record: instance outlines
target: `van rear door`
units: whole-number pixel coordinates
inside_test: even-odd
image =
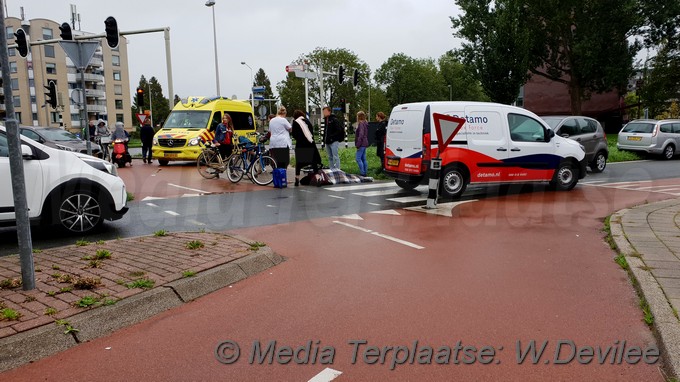
[[[425,113],[421,106],[416,108],[403,107],[392,111],[387,128],[385,167],[387,171],[392,171],[404,174],[408,174],[419,175],[423,169],[422,165],[423,149],[423,129]]]

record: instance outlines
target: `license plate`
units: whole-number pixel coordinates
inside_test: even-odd
[[[178,157],[178,154],[174,153],[164,153],[164,157],[173,158]]]
[[[633,136],[629,136],[628,138],[627,136],[627,140],[632,141],[641,141],[642,137]]]
[[[398,166],[399,164],[399,159],[388,159],[387,165],[388,164],[390,166]]]

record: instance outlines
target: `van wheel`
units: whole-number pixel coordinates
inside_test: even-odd
[[[663,157],[664,159],[669,160],[673,159],[673,158],[675,154],[675,148],[673,144],[668,144],[664,150],[663,155]]]
[[[459,198],[465,190],[467,186],[468,180],[466,172],[460,167],[454,166],[446,169],[441,178],[440,190],[439,191],[442,196],[453,199]]]
[[[394,182],[401,188],[407,190],[412,190],[416,188],[420,183],[421,181],[420,179],[416,180],[404,180],[398,179]]]
[[[99,199],[93,192],[80,190],[70,193],[64,193],[57,202],[53,204],[54,208],[53,214],[57,219],[56,223],[63,229],[70,232],[82,234],[87,233],[96,229],[101,226],[103,222],[102,213],[102,206]]]
[[[159,165],[162,166],[166,166],[170,163],[169,162],[168,160],[160,160],[159,158]]]
[[[567,162],[563,162],[558,168],[555,173],[553,179],[550,183],[551,188],[561,191],[566,191],[570,190],[574,188],[578,181],[578,169],[574,167],[571,163]]]
[[[606,168],[606,164],[607,160],[605,153],[601,151],[596,154],[590,166],[593,173],[598,173],[602,172]]]

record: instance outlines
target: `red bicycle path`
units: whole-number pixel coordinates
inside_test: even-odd
[[[516,363],[515,341],[550,341],[547,358],[552,359],[555,340],[570,340],[581,346],[611,346],[624,339],[629,345],[644,347],[656,344],[650,330],[643,322],[638,300],[625,272],[613,262],[613,253],[603,241],[602,219],[613,211],[635,204],[665,199],[668,195],[581,186],[569,193],[537,192],[487,199],[457,206],[451,218],[400,210],[401,216],[365,214],[362,221],[327,218],[295,223],[237,230],[241,234],[264,241],[288,261],[264,273],[107,336],[0,375],[3,380],[22,381],[187,380],[306,381],[327,367],[344,372],[336,381],[365,380],[537,380],[662,381],[659,365],[598,364],[580,365],[575,361],[566,365]],[[347,341],[362,339],[375,346],[410,346],[415,339],[422,345],[453,347],[459,339],[465,345],[503,347],[490,365],[398,365],[392,372],[388,364],[351,363],[352,348]],[[297,347],[311,340],[336,349],[333,365],[249,364],[252,345],[255,340]],[[216,345],[225,339],[239,342],[242,359],[229,366],[216,361],[214,353]],[[341,221],[426,247],[419,250],[333,222]]]

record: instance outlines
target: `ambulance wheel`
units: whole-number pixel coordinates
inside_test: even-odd
[[[569,162],[562,162],[556,171],[553,179],[550,183],[551,188],[561,191],[567,191],[573,189],[577,183],[579,178],[578,169]]]
[[[169,163],[169,161],[167,160],[159,160],[159,165],[162,166],[167,166]]]
[[[420,179],[416,180],[404,180],[398,179],[394,182],[401,188],[407,190],[412,190],[416,188],[420,183]]]
[[[469,181],[467,176],[467,172],[462,168],[458,166],[453,166],[445,169],[440,181],[440,195],[447,198],[455,199],[459,198],[464,192]]]

